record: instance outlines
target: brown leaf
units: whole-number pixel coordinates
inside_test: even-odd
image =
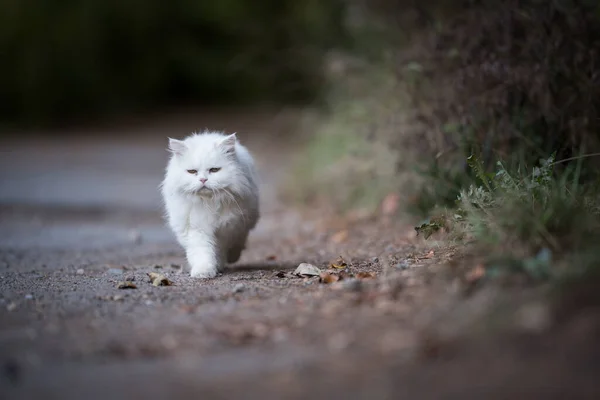
[[[119,289],[137,289],[137,286],[131,281],[124,281],[122,282],[118,282],[117,287]]]
[[[356,274],[356,278],[361,279],[371,279],[375,278],[375,274],[374,274],[370,272],[358,272],[360,273]]]
[[[343,242],[347,239],[348,235],[348,231],[346,230],[341,230],[336,233],[331,237],[331,241],[338,244]]]
[[[481,264],[479,264],[467,273],[465,277],[468,283],[473,283],[479,280],[485,276],[485,271],[486,273],[484,266]]]
[[[163,275],[158,273],[152,272],[151,272],[147,274],[153,286],[171,286],[173,283]]]
[[[329,284],[335,282],[337,282],[340,278],[338,275],[329,273],[328,272],[324,272],[319,275],[319,282],[322,283]]]
[[[331,268],[338,269],[344,269],[347,267],[347,263],[344,260],[342,256],[339,256],[336,260],[331,263],[330,263],[329,267]]]
[[[269,261],[273,261],[277,259],[277,256],[275,255],[270,255],[266,257],[266,260]]]
[[[434,252],[432,249],[430,252],[426,254],[423,258],[428,259],[432,258],[434,256]]]

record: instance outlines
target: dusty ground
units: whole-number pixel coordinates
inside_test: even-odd
[[[567,313],[540,298],[539,290],[483,288],[468,296],[449,261],[461,263],[456,249],[419,241],[406,223],[378,219],[332,220],[325,210],[300,211],[278,201],[277,186],[292,177],[286,174],[287,162],[296,147],[287,136],[297,123],[293,113],[226,116],[189,114],[87,131],[68,132],[52,138],[4,139],[0,147],[0,398],[14,399],[225,398],[436,398],[599,398],[600,330],[596,285]],[[236,132],[255,154],[263,177],[263,219],[255,231],[240,263],[212,281],[194,280],[188,277],[182,251],[163,225],[157,188],[166,159],[165,136],[176,136],[204,126]],[[373,275],[326,284],[317,278],[299,278],[291,273],[300,262],[310,262],[324,270],[341,254],[348,264],[347,272],[358,276],[361,271]],[[174,286],[154,287],[146,279],[149,272],[165,274]],[[117,289],[117,283],[131,280],[138,289]]]

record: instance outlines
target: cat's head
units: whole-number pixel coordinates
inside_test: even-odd
[[[186,193],[207,197],[240,191],[247,185],[245,178],[236,157],[236,149],[237,139],[235,134],[227,135],[210,133],[194,134],[183,140],[169,139],[169,151],[173,154],[169,167],[170,178],[175,180],[179,190]]]

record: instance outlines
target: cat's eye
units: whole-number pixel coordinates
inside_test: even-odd
[[[194,169],[190,169],[186,171],[189,173],[192,174],[197,174],[198,171]]]
[[[216,168],[211,168],[209,169],[209,173],[214,173],[218,172],[221,168],[218,168],[214,167]]]

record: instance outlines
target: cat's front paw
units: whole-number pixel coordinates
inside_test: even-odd
[[[191,269],[190,276],[193,278],[213,278],[216,276],[218,272],[216,267],[209,268],[205,267],[192,267]]]
[[[190,249],[187,255],[191,270],[190,275],[194,278],[214,278],[218,272],[218,264],[217,259],[211,251],[203,251],[195,249]]]

